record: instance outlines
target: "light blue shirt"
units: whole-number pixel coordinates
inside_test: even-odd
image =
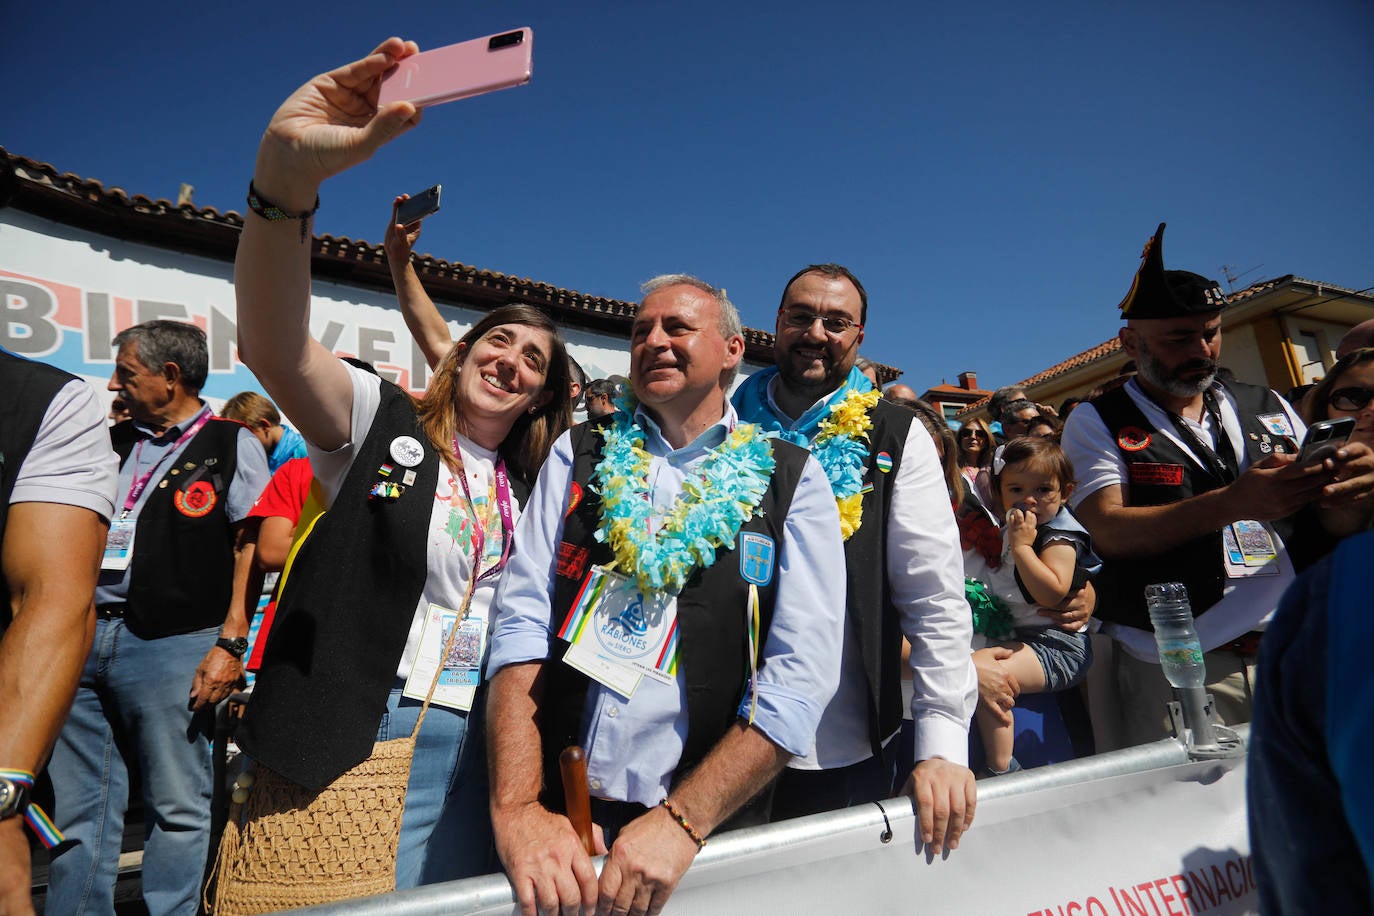
[[[819,719],[838,684],[844,617],[844,556],[836,506],[823,470],[814,458],[808,458],[790,506],[778,558],[775,608],[760,666],[754,724],[774,743],[794,756],[810,753]],[[688,721],[682,678],[670,686],[645,677],[630,700],[594,681],[590,687],[582,731],[592,795],[653,806],[666,796],[685,743]],[[513,554],[494,599],[496,610],[488,670],[492,674],[509,664],[549,658],[556,549],[561,540],[573,462],[570,434],[563,434],[552,449],[515,533]],[[649,480],[656,525],[678,497],[685,478],[721,443],[738,419],[729,406],[724,417],[687,446],[676,451],[664,440],[658,426],[642,409],[636,413],[652,461]],[[747,718],[749,700],[746,696],[740,713]]]

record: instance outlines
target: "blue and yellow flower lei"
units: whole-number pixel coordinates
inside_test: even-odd
[[[862,505],[863,473],[868,457],[868,431],[873,428],[869,413],[882,395],[876,388],[865,392],[855,389],[831,406],[828,417],[820,421],[818,433],[811,447],[811,452],[824,469],[835,497],[840,516],[842,538],[847,541],[862,525]]]
[[[602,432],[605,442],[602,459],[595,468],[593,489],[601,498],[600,522],[594,536],[613,549],[613,568],[636,579],[641,592],[661,591],[676,595],[696,568],[707,568],[715,561],[717,547],[733,546],[741,526],[752,517],[769,484],[775,464],[770,441],[757,435],[754,424],[738,424],[684,482],[683,489],[655,535],[650,533],[650,519],[653,509],[647,481],[652,458],[644,448],[644,433],[633,420],[632,411],[622,409]]]

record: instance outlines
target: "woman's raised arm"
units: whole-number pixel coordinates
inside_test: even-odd
[[[352,400],[348,372],[309,332],[311,234],[309,225],[323,180],[369,158],[379,147],[417,124],[421,113],[409,102],[394,102],[378,110],[377,101],[381,77],[399,60],[419,51],[415,43],[391,37],[369,56],[316,77],[295,91],[275,112],[260,143],[252,183],[253,194],[234,264],[240,358],[250,367],[279,406],[318,448],[333,449],[349,441]]]

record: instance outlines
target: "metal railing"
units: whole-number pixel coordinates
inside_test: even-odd
[[[847,832],[869,829],[886,844],[895,833],[915,833],[915,817],[910,798],[899,797],[878,805],[868,804],[763,826],[747,828],[714,837],[697,857],[681,885],[686,888],[694,875],[746,862],[767,873],[769,857],[777,853],[824,841]],[[1040,791],[1193,763],[1185,743],[1177,738],[987,779],[979,782],[979,816],[1000,802]],[[430,916],[435,913],[509,912],[515,903],[512,890],[504,875],[496,874],[293,911],[304,914],[336,913],[351,916]],[[1248,739],[1248,725],[1236,729],[1243,740]]]

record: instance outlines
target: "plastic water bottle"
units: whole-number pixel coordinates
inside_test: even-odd
[[[1202,688],[1205,684],[1205,667],[1201,645],[1196,632],[1186,587],[1180,583],[1162,583],[1146,586],[1145,593],[1149,615],[1153,626],[1163,673],[1174,688]]]

